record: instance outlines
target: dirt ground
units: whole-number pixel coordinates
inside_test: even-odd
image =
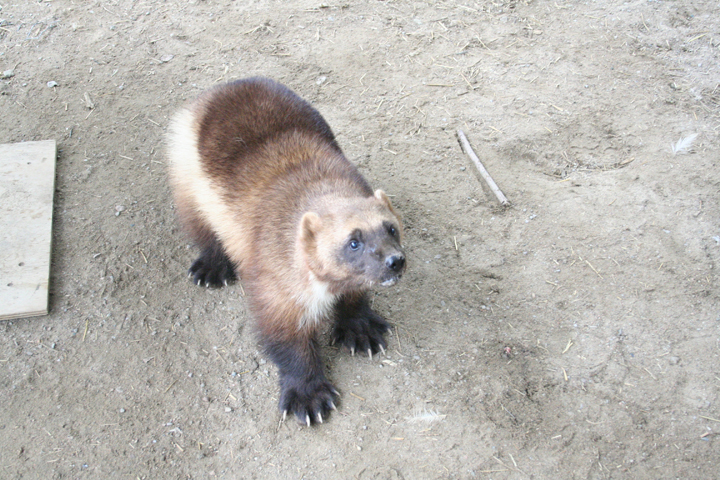
[[[600,479],[717,478],[720,467],[720,55],[720,5],[715,1],[391,1],[108,1],[21,1],[0,4],[0,143],[53,139],[58,142],[50,316],[0,323],[0,477],[8,479],[122,478],[133,479]],[[166,180],[163,139],[168,119],[177,108],[214,83],[251,75],[277,78],[313,103],[331,124],[344,151],[375,187],[387,190],[405,220],[409,270],[398,286],[374,292],[373,305],[394,324],[386,357],[353,357],[324,343],[330,378],[343,394],[339,410],[324,425],[308,428],[280,420],[276,368],[262,356],[246,313],[241,284],[212,292],[190,284],[185,273],[196,252],[177,226]],[[456,129],[462,129],[513,206],[500,209],[457,142]],[[691,147],[673,151],[678,141],[696,135]]]

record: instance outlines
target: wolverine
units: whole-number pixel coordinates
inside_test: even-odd
[[[387,195],[381,190],[373,190],[354,165],[345,158],[332,131],[318,111],[285,86],[266,78],[254,77],[215,86],[176,114],[169,127],[167,142],[170,180],[180,223],[202,252],[188,270],[193,282],[204,287],[220,287],[241,278],[262,347],[279,369],[280,397],[279,405],[283,420],[292,413],[305,425],[322,423],[334,408],[340,394],[326,377],[318,339],[325,325],[332,323],[332,341],[352,352],[372,355],[384,351],[389,324],[369,306],[368,291],[376,285],[389,286],[396,284],[405,270],[403,226]]]

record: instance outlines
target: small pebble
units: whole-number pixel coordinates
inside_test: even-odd
[[[116,205],[115,210],[116,211],[115,215],[118,216],[119,216],[120,213],[125,210],[125,207],[122,205]]]
[[[0,78],[3,79],[5,79],[10,78],[14,76],[14,70],[10,69],[12,70],[7,70],[3,72],[0,74]]]
[[[59,84],[55,81],[51,81],[47,82],[47,87],[51,88],[59,86],[57,85]]]
[[[225,407],[225,412],[228,413],[232,412],[232,408],[230,407]]]
[[[679,357],[676,356],[672,356],[668,358],[670,365],[677,365],[680,361]]]

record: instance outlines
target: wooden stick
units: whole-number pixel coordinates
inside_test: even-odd
[[[463,148],[466,154],[471,158],[480,174],[493,192],[501,205],[506,205],[510,203],[499,188],[474,152],[462,130],[458,130],[457,132]]]

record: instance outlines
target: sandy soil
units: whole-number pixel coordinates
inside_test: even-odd
[[[0,478],[255,479],[487,479],[716,478],[720,469],[720,169],[720,7],[716,1],[383,1],[323,3],[319,1],[18,1],[0,5],[0,143],[55,138],[59,145],[50,316],[0,323]],[[182,104],[216,82],[257,74],[277,78],[311,101],[332,125],[344,150],[374,185],[386,189],[405,218],[410,269],[398,287],[376,291],[373,305],[394,324],[387,356],[370,360],[326,347],[329,375],[343,394],[339,411],[324,425],[312,429],[278,421],[276,370],[260,353],[246,312],[241,284],[210,292],[188,283],[185,272],[196,253],[177,226],[166,180],[162,142],[169,116]],[[456,141],[456,129],[462,128],[513,206],[499,208]],[[697,133],[691,148],[673,153],[673,143]]]

